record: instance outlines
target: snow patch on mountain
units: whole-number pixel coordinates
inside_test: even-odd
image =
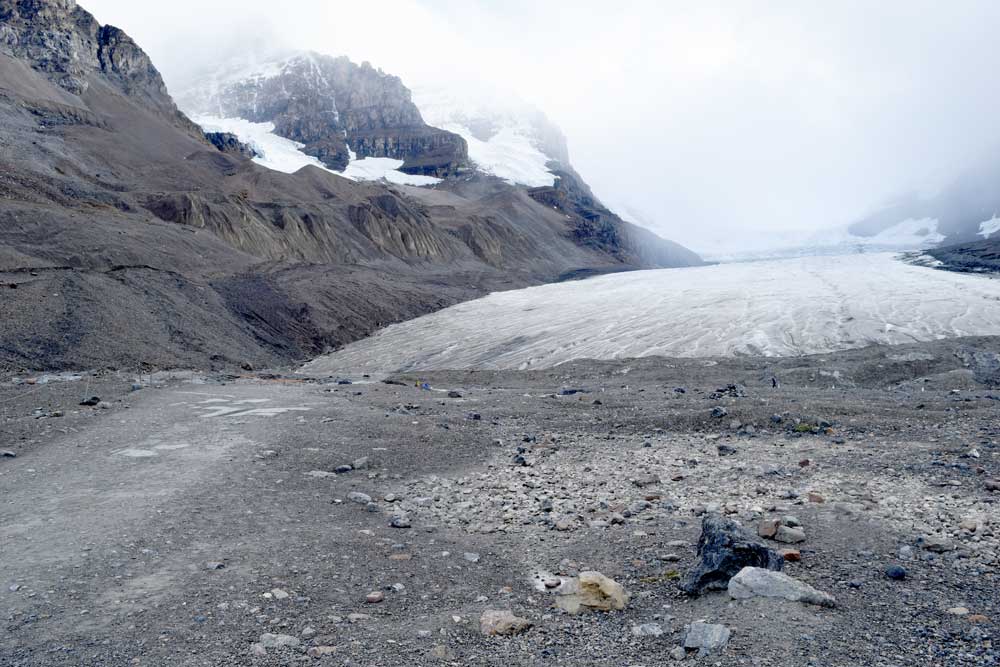
[[[558,160],[559,156],[546,154],[544,138],[540,134],[538,120],[541,114],[513,97],[501,96],[471,89],[459,94],[456,90],[433,87],[418,87],[413,89],[413,100],[429,125],[458,134],[466,140],[470,159],[480,171],[493,175],[510,183],[533,187],[552,186],[556,179],[547,166],[551,161]]]
[[[286,173],[293,173],[307,166],[313,166],[354,181],[371,181],[384,180],[391,183],[403,185],[425,186],[438,184],[442,179],[426,176],[408,174],[398,170],[405,161],[386,158],[372,158],[356,159],[356,154],[352,151],[350,164],[342,173],[330,170],[317,159],[303,152],[304,144],[284,138],[274,133],[275,127],[273,123],[256,123],[240,118],[223,118],[212,116],[196,116],[193,120],[207,132],[227,132],[235,135],[239,140],[248,145],[259,155],[253,161],[269,169]]]
[[[314,166],[325,169],[319,160],[302,152],[303,144],[281,137],[274,133],[275,127],[273,123],[256,123],[240,118],[224,118],[212,116],[197,116],[192,119],[207,132],[224,132],[233,134],[242,142],[248,145],[257,153],[258,157],[254,158],[254,162],[269,169],[286,173],[293,173],[307,166]]]
[[[994,234],[1000,231],[1000,219],[995,215],[989,220],[980,223],[978,235],[982,236],[985,240]]]
[[[388,158],[377,158],[370,157],[359,160],[353,158],[347,168],[340,175],[352,180],[363,181],[383,180],[400,185],[428,186],[440,183],[442,179],[428,176],[408,174],[399,170],[403,165],[405,161]]]
[[[923,248],[940,243],[946,238],[938,230],[938,220],[931,218],[922,218],[920,219],[907,219],[871,237],[858,237],[852,235],[852,239],[856,239],[863,244],[883,247],[888,246],[914,246]]]

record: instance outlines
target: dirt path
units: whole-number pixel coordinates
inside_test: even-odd
[[[366,665],[666,665],[690,622],[701,619],[729,626],[733,638],[712,664],[996,665],[998,567],[997,500],[983,481],[1000,475],[996,393],[975,379],[996,353],[996,341],[871,350],[797,360],[661,360],[574,364],[543,372],[460,372],[405,378],[402,385],[192,377],[130,393],[121,379],[86,386],[107,396],[109,408],[76,406],[83,384],[36,387],[5,384],[0,395],[4,440],[19,456],[0,460],[0,665],[280,665],[304,663]],[[676,590],[675,577],[691,569],[704,512],[722,512],[753,529],[760,518],[794,515],[808,536],[787,573],[837,597],[835,610],[773,600],[729,601],[724,592],[691,599]],[[531,577],[537,569],[567,575],[594,568],[622,583],[633,596],[624,612],[571,616],[554,609],[551,596],[535,589]],[[479,634],[479,615],[488,609],[511,609],[536,623],[524,636],[489,639]],[[919,539],[931,533],[949,541],[947,552],[923,550]],[[906,581],[890,581],[883,572],[892,563],[908,569]],[[271,634],[297,645],[261,648]],[[353,462],[359,469],[339,474],[333,471]],[[385,600],[366,603],[373,591]]]

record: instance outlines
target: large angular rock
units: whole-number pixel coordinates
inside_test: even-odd
[[[483,635],[490,636],[507,636],[521,633],[532,627],[533,623],[527,619],[516,616],[510,610],[486,610],[480,617],[480,628]]]
[[[728,594],[735,599],[748,599],[754,597],[778,598],[826,607],[832,607],[836,605],[835,597],[816,589],[783,573],[755,567],[746,567],[730,580],[728,586]]]
[[[629,593],[617,582],[599,572],[591,571],[581,572],[578,579],[571,579],[564,582],[559,592],[559,596],[556,601],[558,606],[568,613],[575,614],[585,610],[592,610],[607,611],[624,609],[630,598]]]
[[[731,634],[729,629],[723,625],[705,623],[700,621],[689,624],[684,637],[683,648],[688,649],[697,649],[699,657],[704,657],[714,652],[721,651],[727,644]]]
[[[784,561],[781,555],[759,542],[734,521],[715,515],[710,515],[703,520],[701,536],[698,543],[699,563],[680,584],[680,588],[688,594],[696,595],[713,590],[726,590],[730,579],[746,567],[757,567],[775,571],[781,571]]]

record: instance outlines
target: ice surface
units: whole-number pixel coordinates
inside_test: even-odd
[[[987,239],[994,234],[1000,231],[1000,220],[995,215],[989,220],[985,221],[980,224],[980,230],[978,234],[985,239]]]
[[[732,233],[713,242],[713,247],[707,249],[696,247],[704,258],[711,261],[743,261],[757,259],[775,259],[824,254],[838,255],[862,249],[871,252],[905,251],[927,249],[942,242],[945,236],[938,231],[938,220],[930,218],[904,220],[873,236],[859,236],[851,233],[847,226],[810,231],[806,230],[781,232],[756,232],[748,236]]]
[[[343,173],[330,170],[316,158],[302,152],[303,144],[275,135],[273,123],[256,123],[240,118],[223,118],[211,116],[196,116],[193,120],[207,132],[228,132],[234,134],[243,142],[251,146],[259,155],[254,161],[267,168],[287,173],[293,173],[306,166],[314,166],[346,178],[359,181],[382,180],[397,184],[423,186],[438,184],[441,179],[427,176],[407,174],[398,170],[404,161],[387,158],[365,158],[357,161],[355,153],[351,152],[351,161]]]
[[[800,258],[616,274],[580,281],[497,293],[414,320],[397,324],[309,364],[307,372],[349,374],[438,369],[487,368],[515,369],[549,367],[578,358],[608,359],[658,355],[688,357],[744,355],[784,356],[832,351],[880,343],[898,344],[968,335],[1000,334],[1000,279],[941,271],[900,262],[890,253]]]

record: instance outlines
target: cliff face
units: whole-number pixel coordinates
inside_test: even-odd
[[[399,78],[382,73],[366,63],[359,66],[347,59],[309,53],[298,55],[254,69],[218,76],[207,84],[202,82],[181,94],[181,103],[190,113],[242,118],[255,122],[273,122],[278,135],[305,144],[304,152],[317,158],[330,168],[339,172],[348,166],[351,150],[360,157],[385,157],[405,161],[400,170],[409,173],[440,177],[456,174],[467,164],[467,146],[461,137],[425,124],[407,89]]]
[[[91,78],[97,75],[126,95],[157,111],[173,123],[194,134],[201,134],[196,126],[180,113],[168,93],[162,77],[144,51],[124,32],[112,26],[102,26],[73,0],[0,0],[0,52],[29,63],[35,71],[43,73],[49,80],[67,92],[77,96],[85,94],[91,86]]]

